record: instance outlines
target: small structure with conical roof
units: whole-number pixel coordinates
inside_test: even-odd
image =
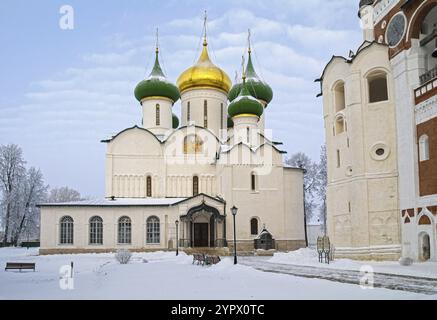
[[[143,111],[143,127],[151,131],[157,135],[165,135],[167,131],[173,128],[173,122],[172,107],[176,101],[180,99],[180,94],[178,88],[173,84],[169,82],[163,72],[159,62],[159,48],[157,40],[155,54],[155,63],[149,77],[139,83],[136,87],[134,92],[137,100],[141,103]]]

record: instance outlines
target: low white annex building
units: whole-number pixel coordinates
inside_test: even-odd
[[[226,253],[233,244],[233,223],[232,206],[238,208],[236,216],[237,250],[250,251],[254,250],[254,241],[264,225],[272,235],[278,250],[292,250],[305,246],[303,202],[303,170],[284,166],[281,144],[272,140],[264,128],[264,117],[273,95],[271,88],[257,76],[252,64],[251,50],[249,45],[247,69],[243,73],[243,81],[233,86],[227,74],[212,63],[209,57],[207,39],[204,35],[203,50],[197,63],[181,74],[176,86],[167,81],[160,67],[157,47],[155,64],[149,77],[139,83],[134,94],[142,106],[142,127],[134,126],[126,129],[114,136],[102,141],[107,144],[106,161],[106,198],[99,200],[41,205],[41,254],[77,252],[102,252],[126,248],[134,251],[175,249],[177,239],[180,247],[215,250]],[[182,107],[181,122],[172,112],[173,104],[180,99]]]

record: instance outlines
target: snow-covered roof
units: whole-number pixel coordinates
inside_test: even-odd
[[[123,198],[107,199],[95,199],[79,201],[74,202],[56,203],[45,203],[39,204],[40,207],[47,206],[167,206],[172,205],[178,203],[187,199],[188,198]]]
[[[296,166],[286,165],[288,164],[283,164],[283,168],[288,169],[294,169],[303,170],[303,168],[300,168]]]

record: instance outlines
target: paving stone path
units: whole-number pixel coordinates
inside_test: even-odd
[[[363,275],[360,271],[335,269],[323,267],[305,266],[285,264],[273,263],[268,262],[266,258],[262,257],[239,257],[240,264],[252,267],[260,271],[276,273],[287,274],[300,277],[322,279],[332,281],[359,285]],[[437,295],[437,279],[433,278],[420,277],[416,276],[391,274],[385,273],[373,273],[374,283],[374,287],[394,290],[398,290],[431,295]]]

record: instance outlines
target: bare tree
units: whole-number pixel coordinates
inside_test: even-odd
[[[36,206],[37,204],[46,200],[48,187],[44,183],[42,174],[40,170],[32,167],[26,172],[26,175],[21,186],[20,198],[17,202],[18,206],[18,210],[16,212],[16,217],[12,220],[15,222],[13,230],[13,235],[12,240],[15,246],[17,245],[20,238],[25,231],[28,234],[35,233],[38,225],[39,217],[39,210]]]
[[[14,144],[7,145],[0,145],[0,187],[2,194],[2,206],[4,209],[3,219],[4,229],[3,245],[6,246],[8,241],[9,229],[11,221],[12,208],[15,202],[14,201],[18,196],[19,188],[21,181],[25,175],[25,162],[23,159],[21,148]]]
[[[320,209],[321,216],[323,217],[324,231],[326,235],[327,218],[326,205],[326,199],[327,177],[327,159],[326,146],[322,145],[320,153],[320,157],[318,165],[318,170],[317,185],[316,192],[318,197],[322,203]]]
[[[312,161],[305,153],[300,152],[294,154],[288,159],[286,160],[286,164],[291,166],[298,167],[305,169],[304,180],[305,204],[305,213],[307,218],[310,219],[314,216],[314,212],[317,206],[315,199],[315,193],[317,189],[318,181],[318,164]]]
[[[73,189],[66,187],[61,187],[59,188],[54,188],[50,190],[50,193],[48,197],[48,202],[52,203],[56,203],[71,202],[83,200],[81,197],[81,194],[77,191]]]

